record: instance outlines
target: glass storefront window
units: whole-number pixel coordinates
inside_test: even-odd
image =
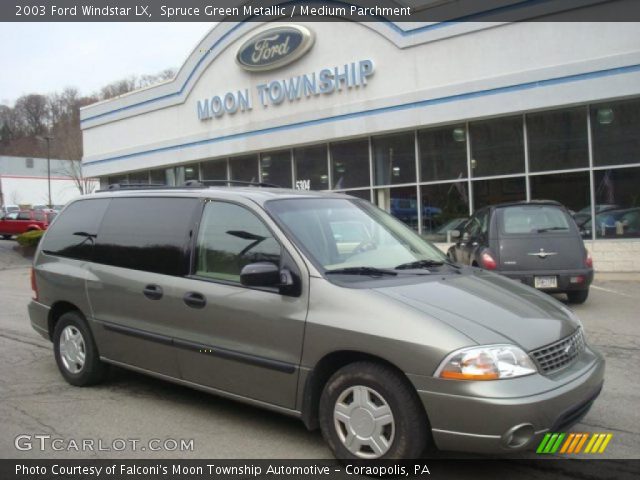
[[[121,184],[125,184],[129,183],[128,178],[128,177],[125,173],[124,175],[120,175],[112,176],[107,177],[107,184],[110,185]]]
[[[234,180],[250,182],[258,182],[258,160],[257,155],[247,155],[239,157],[231,158],[229,160],[231,174],[231,179]]]
[[[163,169],[157,169],[155,170],[151,170],[150,173],[150,182],[154,184],[161,184],[163,185],[167,183],[166,174],[165,170]]]
[[[412,228],[418,231],[418,205],[416,187],[397,187],[391,188],[374,190],[374,198],[376,198],[378,206],[388,211],[394,216]]]
[[[464,123],[443,127],[419,131],[418,136],[422,181],[428,181],[447,180],[459,178],[464,178],[468,177],[467,162],[467,153],[466,130]]]
[[[635,163],[640,163],[640,99],[634,99],[625,101],[604,103],[591,106],[590,112],[594,163],[595,166],[610,165],[619,165]]]
[[[282,150],[284,151],[262,153],[260,156],[260,165],[262,178],[262,182],[273,184],[283,188],[292,188],[291,150]]]
[[[198,164],[190,164],[192,165],[188,165],[184,166],[184,181],[195,180],[199,180],[200,178],[200,165]]]
[[[455,182],[443,184],[422,186],[421,191],[422,225],[422,233],[428,235],[435,235],[439,234],[441,228],[447,225],[453,225],[452,221],[459,220],[458,223],[462,223],[462,219],[466,219],[469,215],[469,199],[467,182]],[[446,228],[441,239],[437,239],[433,238],[434,241],[445,241],[446,233]],[[456,229],[454,225],[451,229]]]
[[[368,138],[345,142],[335,143],[330,145],[333,181],[332,189],[341,189],[363,187],[367,187],[370,185],[369,164],[369,143]]]
[[[375,181],[376,185],[385,185],[409,183],[416,183],[415,146],[415,136],[413,132],[406,133],[375,137],[372,140],[374,160]]]
[[[142,171],[132,172],[128,174],[128,184],[149,184],[149,174],[147,170]]]
[[[588,167],[589,162],[588,143],[587,114],[585,107],[526,114],[529,158],[529,165],[530,171],[542,171]]]
[[[474,203],[474,209],[477,210],[488,205],[492,205],[504,202],[526,200],[526,194],[525,177],[512,177],[506,178],[487,180],[479,180],[472,183]]]
[[[476,177],[511,174],[524,172],[524,154],[523,121],[522,116],[499,118],[469,123],[472,150],[471,163],[472,176]]]
[[[227,180],[227,159],[222,159],[220,160],[215,160],[203,162],[201,165],[201,172],[203,180]]]
[[[301,182],[296,184],[296,188],[315,190],[329,190],[327,152],[327,145],[319,145],[294,149],[294,156],[296,176],[296,182]]]
[[[575,173],[569,173],[546,175],[536,175],[530,177],[530,186],[531,198],[535,200],[554,200],[563,204],[566,208],[575,212],[582,212],[587,213],[590,217],[590,195],[589,172],[577,172]]]
[[[594,172],[594,181],[596,204],[596,216],[595,227],[596,238],[621,238],[640,237],[640,188],[640,167],[636,168],[624,168],[600,170]],[[588,221],[585,225],[584,230],[590,231],[592,222]]]

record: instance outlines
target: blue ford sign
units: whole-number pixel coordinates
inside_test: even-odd
[[[313,46],[314,38],[312,32],[303,26],[290,25],[270,28],[252,37],[241,46],[236,57],[237,61],[242,68],[251,71],[261,71],[279,68],[296,60],[306,53]]]

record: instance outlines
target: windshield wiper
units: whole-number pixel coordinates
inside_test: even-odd
[[[537,229],[537,233],[542,233],[550,231],[564,230],[568,230],[568,228],[566,227],[555,226],[553,227],[549,227]]]
[[[443,261],[429,260],[418,260],[401,264],[395,267],[396,270],[415,269],[434,267],[441,266],[445,263]]]
[[[370,267],[363,266],[359,267],[348,267],[329,270],[325,271],[325,274],[337,274],[356,275],[379,276],[388,275],[392,276],[396,276],[398,274],[392,270],[375,268],[376,267]]]

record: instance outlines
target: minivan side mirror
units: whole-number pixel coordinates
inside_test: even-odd
[[[269,262],[258,262],[249,264],[243,267],[240,273],[240,281],[242,285],[256,287],[275,287],[281,285],[280,270],[276,264]]]

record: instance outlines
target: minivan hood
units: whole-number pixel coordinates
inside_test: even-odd
[[[425,276],[423,281],[416,283],[373,288],[378,292],[410,306],[446,323],[481,344],[509,343],[518,345],[525,350],[529,351],[554,342],[569,335],[580,326],[579,320],[569,309],[553,298],[515,281],[489,272],[466,268],[461,274],[433,275]]]

